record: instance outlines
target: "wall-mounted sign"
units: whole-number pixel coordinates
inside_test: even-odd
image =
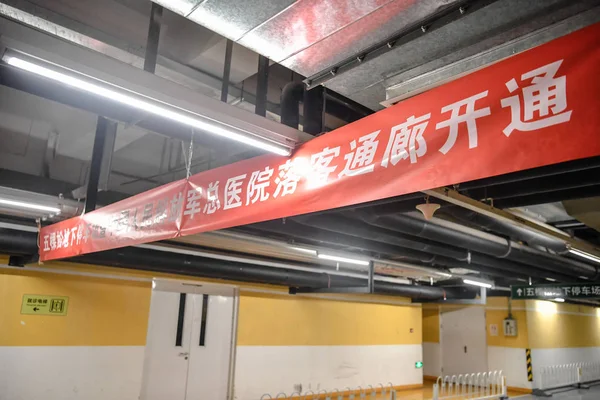
[[[576,283],[537,285],[517,285],[511,286],[511,295],[512,299],[536,299],[541,300],[568,299],[589,299],[600,298],[600,283]]]
[[[68,308],[69,298],[65,296],[42,295],[30,294],[25,294],[22,299],[21,314],[34,315],[66,316]]]
[[[420,369],[423,367],[423,362],[421,361],[419,361],[415,363],[415,368]]]

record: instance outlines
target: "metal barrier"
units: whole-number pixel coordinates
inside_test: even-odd
[[[259,400],[287,399],[310,400],[392,400],[396,400],[397,396],[396,391],[390,382],[386,387],[381,382],[374,387],[370,385],[365,388],[359,386],[354,389],[346,386],[345,391],[341,391],[336,388],[330,391],[322,389],[317,392],[310,390],[303,393],[293,392],[288,396],[285,392],[280,392],[274,397],[269,394],[264,394]],[[380,388],[378,392],[377,388]]]
[[[477,400],[490,399],[508,399],[507,395],[506,380],[501,370],[488,372],[456,375],[439,377],[433,387],[433,400],[452,399],[452,398],[461,399]]]
[[[557,365],[542,367],[539,371],[537,375],[535,394],[546,396],[552,395],[546,391],[562,388],[566,388],[570,387],[577,388],[585,388],[584,384],[596,381],[600,381],[600,362],[586,362],[584,363],[576,363]]]

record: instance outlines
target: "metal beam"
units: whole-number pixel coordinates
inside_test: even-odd
[[[97,122],[96,130],[88,179],[85,205],[84,212],[87,213],[94,210],[96,206],[102,165],[104,156],[106,137],[112,134],[113,136],[116,131],[117,124],[99,115]]]
[[[108,189],[111,172],[112,160],[115,144],[118,125],[117,123],[110,121],[111,127],[105,131],[103,153],[98,184],[98,191],[107,191]],[[74,199],[83,199],[87,197],[87,182],[86,184],[72,191],[71,194]],[[87,180],[89,181],[90,169],[88,172]],[[121,173],[115,173],[118,175],[124,175]],[[160,182],[152,182],[158,184]]]
[[[269,60],[266,56],[259,55],[258,65],[257,80],[256,95],[255,114],[265,117],[266,115],[266,111],[268,87]]]
[[[162,22],[163,8],[162,6],[155,3],[152,3],[150,15],[144,62],[144,70],[153,73],[155,72],[156,68],[161,27]]]
[[[222,84],[221,91],[221,102],[228,102],[228,95],[230,79],[231,64],[232,60],[233,41],[228,38],[226,45],[224,64]]]

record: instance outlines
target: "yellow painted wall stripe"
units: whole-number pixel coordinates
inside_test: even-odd
[[[238,345],[248,346],[255,345],[291,346],[296,345],[381,345],[404,344],[420,344],[422,339],[421,326],[421,308],[415,307],[364,304],[288,297],[284,298],[273,298],[249,297],[243,296],[240,302]]]
[[[57,274],[36,271],[15,269],[0,271],[0,346],[92,346],[111,345],[144,346],[145,342],[151,291],[150,282],[140,282]],[[421,308],[413,305],[368,304],[306,298],[286,295],[285,289],[267,285],[245,285],[249,287],[281,291],[281,295],[242,292],[239,317],[238,345],[365,345],[388,344],[421,344]],[[40,294],[68,296],[70,301],[68,315],[63,317],[20,314],[22,294]],[[120,276],[147,277],[167,275],[141,271],[132,271],[110,268],[82,266],[81,271],[113,273]],[[48,263],[44,267],[75,269],[76,265],[68,264],[66,268],[60,264]],[[375,296],[383,301],[389,296]],[[188,280],[190,277],[168,276]],[[395,302],[404,300],[394,296]]]

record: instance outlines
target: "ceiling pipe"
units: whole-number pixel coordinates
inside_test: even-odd
[[[512,278],[526,278],[531,277],[541,279],[549,278],[562,281],[574,280],[572,276],[564,273],[558,273],[519,264],[462,248],[453,247],[457,244],[464,247],[460,240],[445,244],[401,233],[388,227],[375,226],[369,219],[364,219],[365,226],[361,227],[356,220],[328,215],[294,217],[294,220],[302,224],[315,228],[359,238],[366,237],[376,241],[380,241],[398,247],[394,248],[387,248],[387,254],[400,254],[409,258],[414,254],[419,255],[417,260],[436,264],[448,268],[465,268],[500,277],[506,277],[508,273]],[[288,229],[287,234],[295,234],[296,230]],[[286,233],[285,226],[279,233]],[[286,225],[291,224],[288,219]],[[356,214],[359,218],[362,214]],[[310,235],[308,239],[316,235]],[[431,256],[435,255],[434,261]],[[341,241],[337,244],[345,243]]]
[[[381,216],[362,211],[356,213],[360,218],[372,224],[405,234],[409,234],[448,244],[460,243],[465,248],[495,257],[526,264],[533,267],[555,272],[561,274],[570,275],[592,279],[598,278],[599,272],[597,268],[584,263],[578,262],[548,253],[493,235],[450,222],[437,219],[433,222],[428,222],[403,215],[395,215]]]
[[[498,220],[467,209],[456,207],[446,208],[446,213],[462,221],[473,224],[486,230],[497,232],[519,241],[525,242],[531,246],[539,246],[547,248],[557,253],[563,253],[567,252],[567,247],[564,241],[542,234],[526,228],[511,224],[502,222]]]
[[[317,287],[321,288],[364,285],[366,280],[329,274],[322,272],[312,272],[262,266],[239,262],[226,261],[185,254],[131,247],[122,248],[65,259],[66,262],[70,262],[109,266],[210,278],[282,285],[287,286]],[[448,289],[432,286],[422,286],[398,284],[384,281],[375,281],[375,293],[390,294],[409,297],[415,300],[434,300],[464,297],[466,292],[462,290]],[[38,250],[36,233],[12,229],[0,228],[0,253],[24,255],[36,254]]]
[[[281,106],[281,123],[293,128],[298,129],[300,121],[299,104],[303,101],[305,86],[303,82],[296,81],[287,83],[282,90],[280,108]]]

